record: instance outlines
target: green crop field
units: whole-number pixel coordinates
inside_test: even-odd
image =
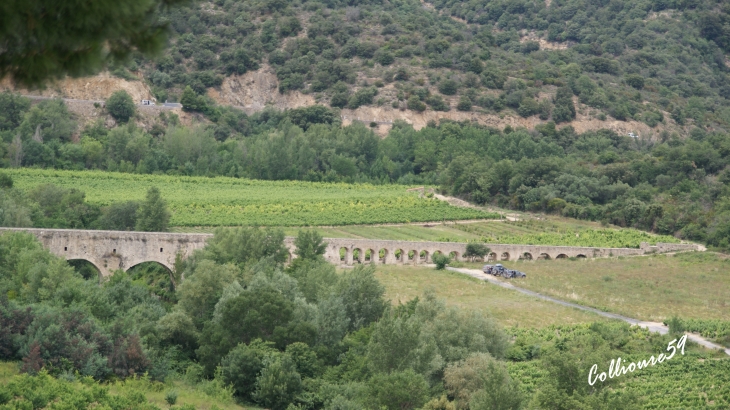
[[[245,225],[290,226],[341,225],[499,218],[498,214],[472,209],[455,207],[439,200],[419,197],[417,193],[407,192],[408,187],[400,185],[383,185],[303,182],[299,181],[266,181],[220,177],[213,178],[131,174],[94,171],[68,171],[25,169],[6,170],[19,189],[27,190],[41,184],[51,183],[66,188],[75,188],[85,191],[88,203],[107,205],[114,202],[143,199],[147,188],[154,186],[159,187],[172,212],[171,226],[236,226]]]
[[[322,236],[335,238],[371,239],[421,241],[458,242],[477,242],[511,244],[524,244],[570,246],[619,247],[639,248],[641,241],[653,244],[657,242],[680,242],[676,238],[664,235],[656,235],[632,229],[607,228],[591,222],[555,218],[555,221],[535,220],[513,221],[451,222],[428,224],[368,225],[352,225],[315,228]],[[215,227],[192,227],[185,226],[173,228],[177,232],[196,232],[212,233]],[[296,236],[300,227],[285,227],[286,235]]]

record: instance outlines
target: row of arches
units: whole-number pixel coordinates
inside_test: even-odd
[[[446,254],[451,260],[456,261],[463,260],[463,255],[456,251],[452,251],[448,253],[438,250],[435,251],[401,248],[390,249],[386,248],[352,247],[341,247],[337,249],[336,255],[330,256],[330,261],[334,263],[338,262],[342,264],[349,265],[359,263],[404,264],[417,264],[432,263],[433,256],[437,254]],[[530,252],[522,252],[517,255],[517,260],[540,260],[567,259],[571,257],[566,254],[562,253],[552,256],[547,253],[534,254]],[[514,260],[513,255],[509,252],[492,252],[482,258],[475,258],[474,261],[485,262],[493,262]],[[579,254],[572,257],[581,259],[587,256],[583,254]]]
[[[344,247],[340,247],[338,253],[338,258],[341,263],[374,263],[374,262],[386,264],[409,263],[431,263],[433,256],[437,254],[445,254],[439,250],[431,252],[429,250],[407,249],[398,248],[393,250],[385,248],[375,249],[362,247],[356,247],[351,249]],[[452,260],[457,260],[461,257],[460,253],[456,251],[448,252],[448,255]]]
[[[80,258],[78,259],[68,259],[67,262],[72,267],[87,280],[96,279],[100,280],[104,275],[104,273],[99,265],[89,260]],[[137,263],[127,268],[121,269],[127,272],[133,271],[136,269],[149,269],[153,268],[164,271],[169,275],[172,271],[170,268],[164,264],[157,261],[146,261]],[[108,266],[101,265],[106,268]]]

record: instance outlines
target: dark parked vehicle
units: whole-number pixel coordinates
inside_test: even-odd
[[[501,264],[497,264],[495,265],[485,265],[483,268],[483,272],[486,274],[491,274],[495,276],[501,276],[505,278],[525,278],[526,274],[520,271],[510,269],[506,268]]]

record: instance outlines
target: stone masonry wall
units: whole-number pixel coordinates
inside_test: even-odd
[[[140,232],[17,228],[0,228],[0,234],[5,231],[21,231],[33,234],[53,253],[68,260],[83,259],[95,265],[104,277],[118,269],[126,270],[142,262],[158,262],[172,271],[177,254],[186,259],[196,250],[204,247],[211,234],[162,233]],[[431,257],[436,253],[441,253],[461,261],[466,250],[467,243],[375,240],[359,239],[325,238],[327,245],[325,257],[331,263],[349,265],[369,262],[391,264],[418,264],[431,263]],[[492,250],[486,260],[495,261],[512,261],[523,259],[595,258],[640,255],[651,253],[677,251],[704,251],[705,247],[695,244],[671,244],[659,243],[654,247],[642,242],[641,248],[607,248],[531,245],[485,244]],[[295,257],[294,237],[286,237],[285,242],[291,258]]]

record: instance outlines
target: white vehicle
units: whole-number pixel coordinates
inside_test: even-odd
[[[141,103],[141,105],[146,106],[154,106],[156,105],[153,101],[149,100],[142,100]]]

